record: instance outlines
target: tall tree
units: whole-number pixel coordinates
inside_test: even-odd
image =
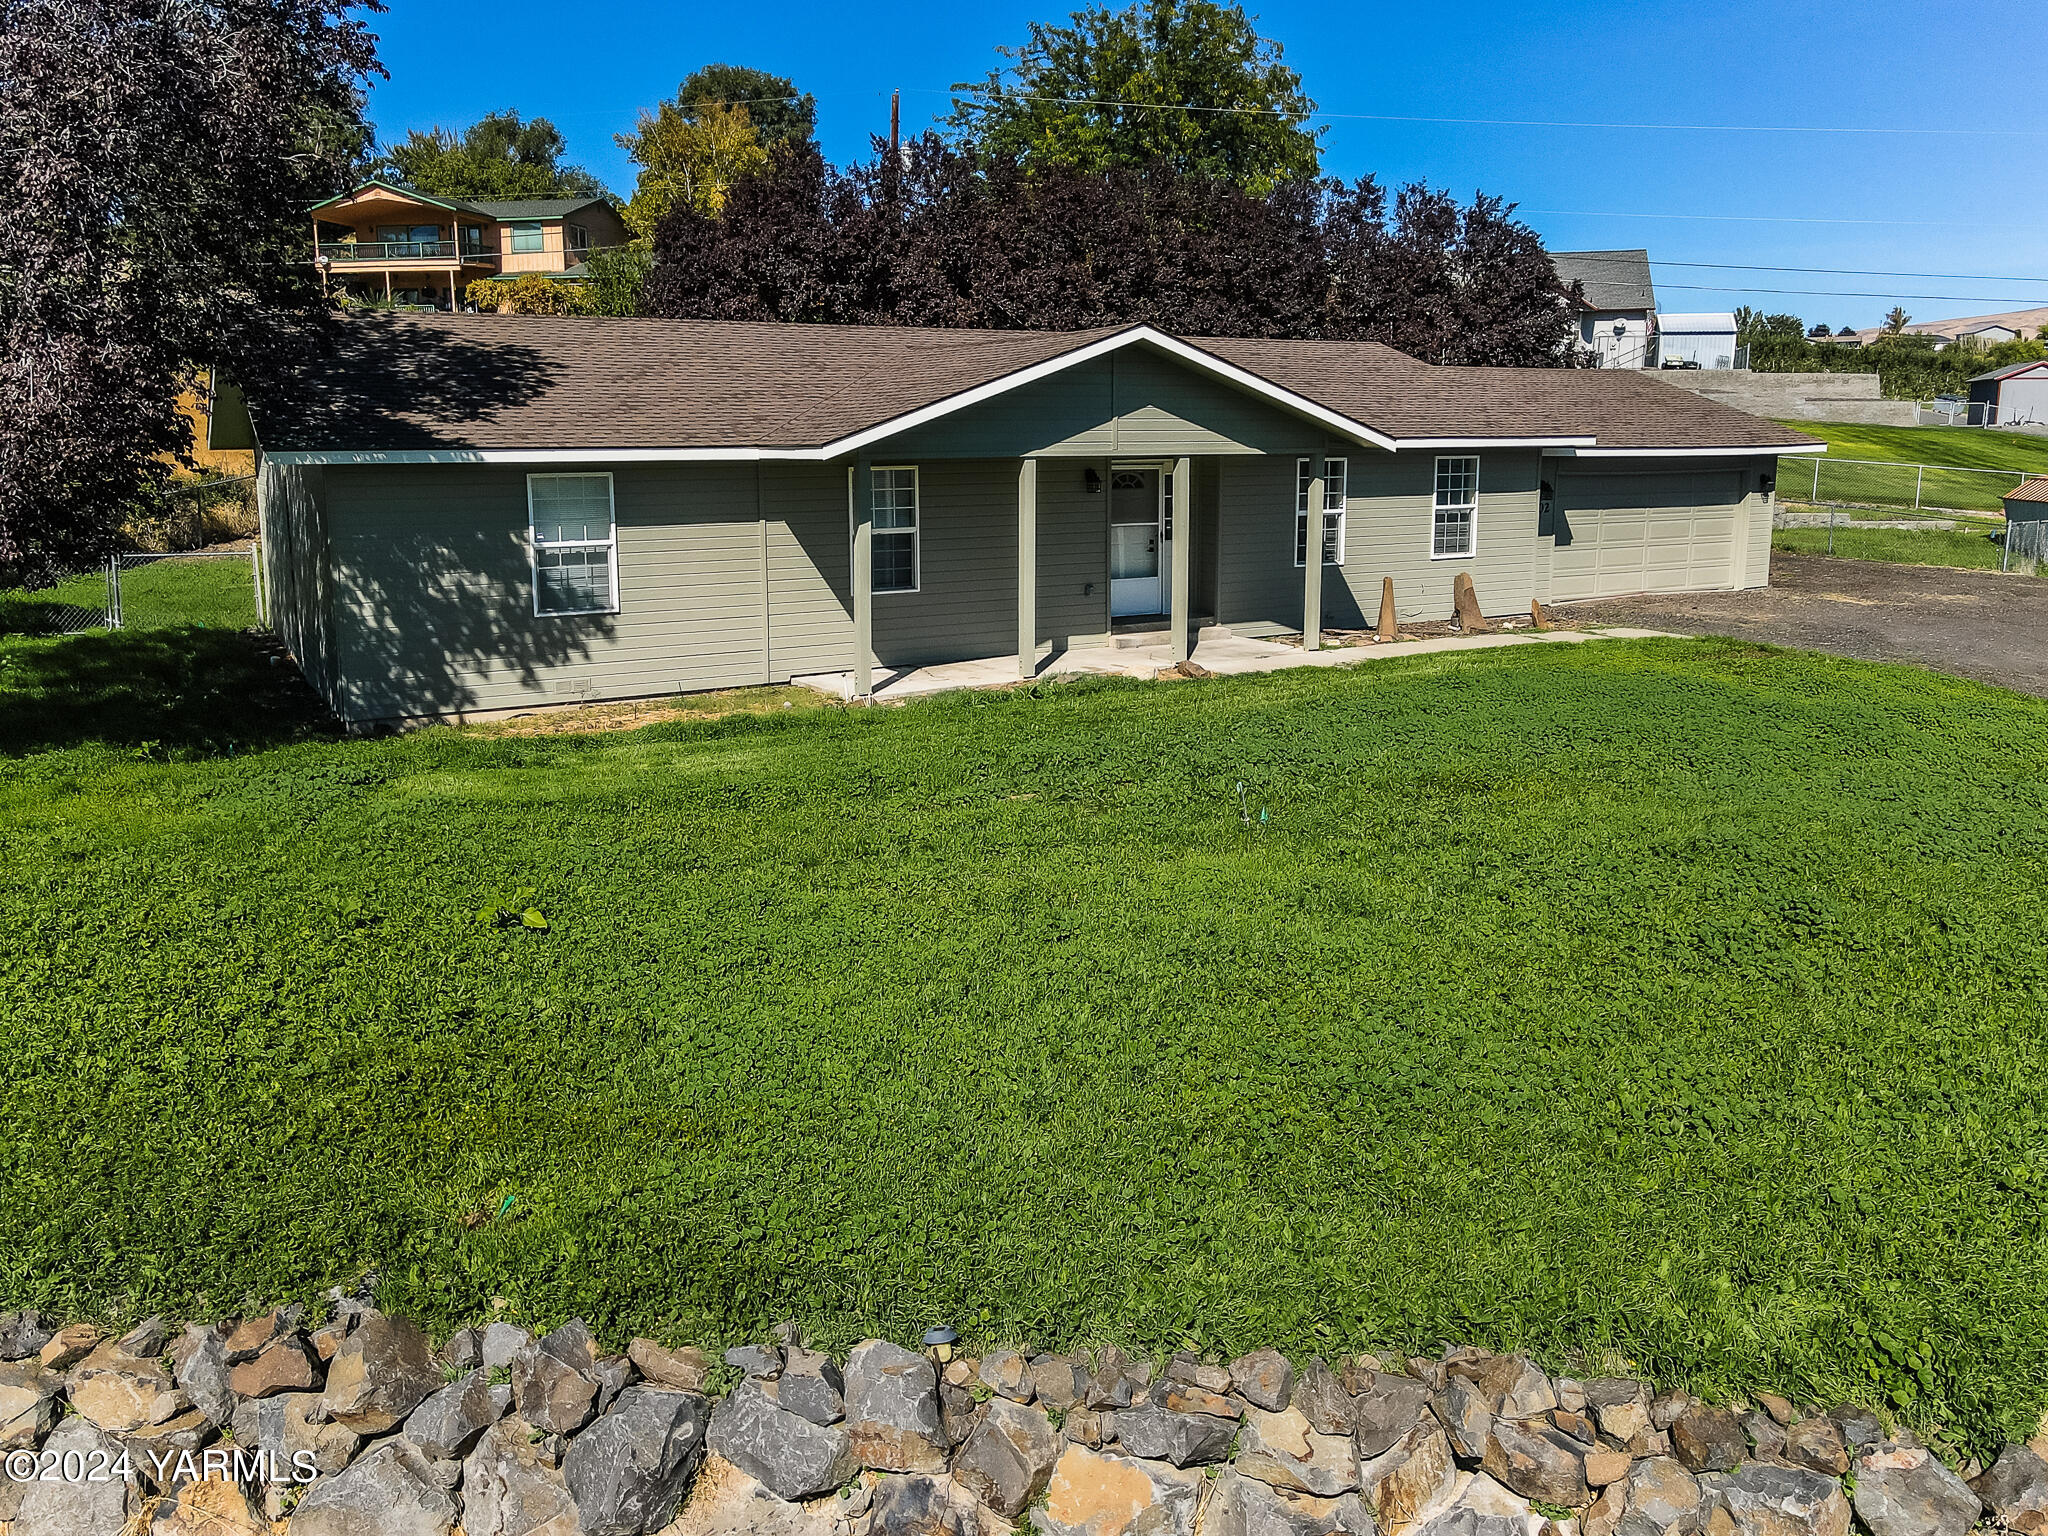
[[[649,314],[730,319],[1061,329],[1145,321],[1179,333],[1379,340],[1433,361],[1543,365],[1572,362],[1573,312],[1536,235],[1495,198],[1465,204],[1423,187],[1404,188],[1390,203],[1376,183],[1285,182],[1257,195],[1230,181],[1162,168],[1093,172],[982,161],[931,136],[916,142],[897,173],[883,156],[840,172],[811,147],[777,152],[767,171],[735,182],[719,214],[679,207],[658,226],[643,304]]]
[[[1903,334],[1906,326],[1910,323],[1911,317],[1902,307],[1896,306],[1884,316],[1883,327],[1885,333],[1892,335]]]
[[[260,396],[277,362],[319,345],[327,312],[305,250],[307,206],[345,187],[364,147],[361,87],[376,68],[374,41],[347,0],[0,0],[0,171],[10,214],[0,225],[0,570],[8,580],[34,579],[99,556],[115,546],[122,513],[170,474],[171,458],[191,448],[191,428],[175,404],[193,366],[216,366]]]
[[[687,115],[708,104],[745,108],[763,146],[769,148],[785,141],[807,142],[815,136],[816,104],[810,93],[799,93],[791,79],[748,66],[714,63],[692,72],[681,84],[674,104]]]
[[[430,196],[454,199],[514,200],[609,196],[601,180],[579,166],[561,164],[567,144],[559,130],[545,116],[523,121],[516,109],[491,113],[460,132],[439,126],[410,132],[405,139],[387,149],[381,168],[400,182]]]
[[[1320,131],[1303,126],[1315,109],[1295,71],[1282,64],[1280,45],[1260,35],[1242,6],[1209,0],[1139,0],[1120,12],[1094,7],[1073,13],[1068,26],[1031,23],[1029,43],[1000,51],[1014,62],[978,85],[958,84],[948,123],[958,144],[992,160],[1013,160],[1032,171],[1051,167],[1088,172],[1158,165],[1230,181],[1253,192],[1318,175]]]
[[[765,167],[768,155],[746,107],[709,101],[686,108],[665,100],[654,113],[641,112],[635,132],[617,135],[617,142],[641,168],[635,192],[625,212],[625,220],[638,237],[650,238],[658,222],[679,205],[709,215],[718,214],[730,186],[739,178]]]

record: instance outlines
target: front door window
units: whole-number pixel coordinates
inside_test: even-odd
[[[1112,617],[1155,614],[1164,611],[1164,573],[1170,548],[1162,519],[1162,477],[1158,468],[1112,468],[1110,479],[1110,573]]]

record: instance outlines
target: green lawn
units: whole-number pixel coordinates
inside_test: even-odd
[[[247,554],[236,556],[206,555],[170,556],[127,567],[121,581],[123,627],[133,631],[194,625],[242,628],[256,623],[254,577]],[[107,582],[104,573],[95,570],[34,591],[0,590],[0,634],[38,634],[73,630],[101,622],[106,606]]]
[[[1781,423],[1827,441],[1829,458],[1879,460],[2048,473],[2048,438],[2008,431],[1958,427],[1893,427],[1786,419]]]
[[[2048,1397],[2048,946],[2048,703],[1931,674],[1708,641],[1596,642],[1177,684],[1090,681],[872,710],[818,707],[546,739],[443,729],[382,740],[335,740],[248,639],[213,630],[0,643],[0,1190],[0,1303],[66,1311],[234,1310],[377,1271],[385,1304],[440,1320],[482,1315],[495,1296],[540,1323],[581,1312],[603,1336],[741,1337],[794,1317],[830,1343],[954,1322],[971,1339],[1333,1350],[1456,1339],[1526,1347],[1558,1366],[1613,1348],[1664,1379],[1891,1402],[1972,1442],[2029,1430]],[[496,913],[533,907],[547,927],[500,926]]]
[[[2003,549],[1992,534],[1974,529],[1939,530],[1835,529],[1831,548],[1828,528],[1776,529],[1772,536],[1772,549],[1799,554],[1833,554],[1840,558],[1979,569],[1999,569]]]

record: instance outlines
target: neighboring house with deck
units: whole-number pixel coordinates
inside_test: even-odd
[[[1629,372],[1429,366],[1377,344],[1174,337],[1141,324],[1067,334],[587,318],[368,315],[345,318],[338,347],[256,413],[268,615],[316,687],[351,722],[488,712],[852,673],[854,693],[868,694],[876,669],[1014,655],[1019,676],[1033,676],[1049,653],[1152,629],[1183,658],[1203,625],[1267,637],[1370,625],[1390,576],[1404,620],[1448,618],[1455,576],[1470,574],[1487,613],[1527,615],[1531,601],[1765,585],[1777,455],[1823,449],[1809,437]]]
[[[1605,368],[1642,368],[1654,366],[1656,358],[1656,298],[1646,249],[1618,249],[1550,253],[1553,266],[1563,284],[1581,283],[1584,299],[1579,318],[1580,343],[1591,350],[1598,366]]]
[[[467,285],[476,279],[534,273],[575,280],[590,252],[623,244],[628,236],[616,211],[601,197],[516,201],[459,201],[438,198],[374,179],[313,208],[314,259],[328,288],[361,300],[386,301],[410,308],[452,310],[460,308]]]

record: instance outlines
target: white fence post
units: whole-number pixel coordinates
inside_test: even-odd
[[[1917,466],[1914,507],[1916,511],[1921,509],[1922,491],[1924,483],[1924,472],[1926,465]]]

